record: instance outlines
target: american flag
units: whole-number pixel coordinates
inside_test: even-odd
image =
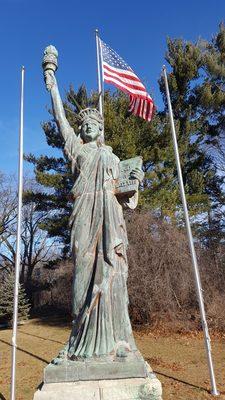
[[[130,105],[129,109],[133,114],[138,116],[148,121],[151,121],[154,109],[154,104],[152,99],[147,92],[145,87],[137,76],[126,62],[113,50],[108,46],[99,38],[100,42],[102,59],[103,78],[105,82],[110,83],[114,85],[122,91],[130,95]]]

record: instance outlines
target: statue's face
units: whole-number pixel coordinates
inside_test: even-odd
[[[88,118],[83,121],[81,129],[81,137],[84,141],[85,142],[89,142],[96,141],[97,139],[101,134],[101,125],[99,122],[92,118]]]

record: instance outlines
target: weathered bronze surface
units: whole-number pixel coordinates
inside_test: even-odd
[[[126,251],[128,242],[122,206],[133,208],[137,205],[137,196],[138,184],[143,178],[141,156],[120,162],[119,158],[113,153],[112,148],[104,144],[102,138],[103,122],[98,110],[89,108],[81,111],[79,115],[81,124],[79,134],[76,134],[66,119],[55,76],[55,72],[58,66],[57,58],[58,52],[53,46],[49,46],[44,53],[43,65],[46,88],[50,91],[55,121],[64,140],[64,151],[70,162],[75,181],[72,190],[74,202],[73,211],[70,218],[71,236],[71,247],[74,264],[74,275],[72,301],[74,318],[71,335],[67,344],[53,363],[60,364],[67,361],[80,360],[88,358],[104,357],[108,355],[118,358],[124,358],[137,350],[135,344],[128,312],[127,276],[128,270]]]
[[[64,139],[64,152],[71,162],[71,166],[75,181],[72,191],[74,202],[73,212],[70,218],[71,234],[71,247],[74,264],[74,275],[72,299],[74,320],[69,341],[56,358],[44,370],[44,386],[34,394],[34,400],[60,400],[64,398],[71,400],[125,400],[162,400],[162,391],[161,384],[136,348],[128,313],[127,275],[128,269],[126,250],[128,242],[122,207],[136,208],[138,198],[138,184],[143,178],[141,157],[120,161],[109,146],[105,146],[102,134],[103,126],[102,117],[96,109],[85,109],[80,112],[80,132],[76,135],[66,119],[55,76],[58,65],[58,52],[53,46],[49,46],[44,53],[43,65],[46,86],[51,94],[54,116],[60,132]]]

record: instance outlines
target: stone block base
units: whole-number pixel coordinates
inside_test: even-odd
[[[94,358],[72,361],[66,360],[60,365],[49,364],[44,370],[44,384],[56,383],[60,383],[81,381],[104,380],[134,378],[144,378],[148,376],[148,371],[152,372],[150,368],[146,363],[140,353],[138,351],[134,352],[130,352],[127,357],[113,357],[107,356],[99,358]]]
[[[52,383],[44,384],[41,390],[38,390],[35,394],[33,400],[63,400],[61,399],[70,400],[162,400],[162,390],[160,382],[153,373],[149,373],[148,377],[144,378],[136,378],[88,381],[81,381],[70,383],[69,382],[63,383]]]

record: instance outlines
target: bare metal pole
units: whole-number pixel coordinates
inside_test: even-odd
[[[99,102],[99,111],[103,118],[103,91],[102,72],[102,53],[99,36],[98,35],[98,29],[96,29],[95,32],[96,42],[97,60],[97,66],[98,80],[98,84]]]
[[[181,196],[183,207],[186,225],[187,233],[191,255],[196,286],[196,290],[198,298],[202,326],[204,334],[205,345],[207,356],[208,366],[210,375],[211,387],[211,394],[215,396],[219,395],[216,385],[212,358],[211,351],[210,337],[209,335],[206,317],[201,282],[197,260],[193,239],[190,223],[185,193],[181,168],[177,141],[174,121],[172,108],[169,89],[167,77],[166,67],[163,65],[163,73],[165,84],[168,107],[173,141],[177,170]]]
[[[21,227],[22,201],[23,183],[23,140],[24,110],[24,74],[25,70],[22,66],[21,73],[21,88],[20,111],[20,118],[19,141],[19,152],[18,175],[18,199],[17,222],[16,252],[15,272],[14,295],[13,319],[12,344],[12,354],[11,377],[11,389],[10,400],[15,400],[16,374],[16,360],[17,338],[18,309],[19,278],[20,268],[20,249]]]

